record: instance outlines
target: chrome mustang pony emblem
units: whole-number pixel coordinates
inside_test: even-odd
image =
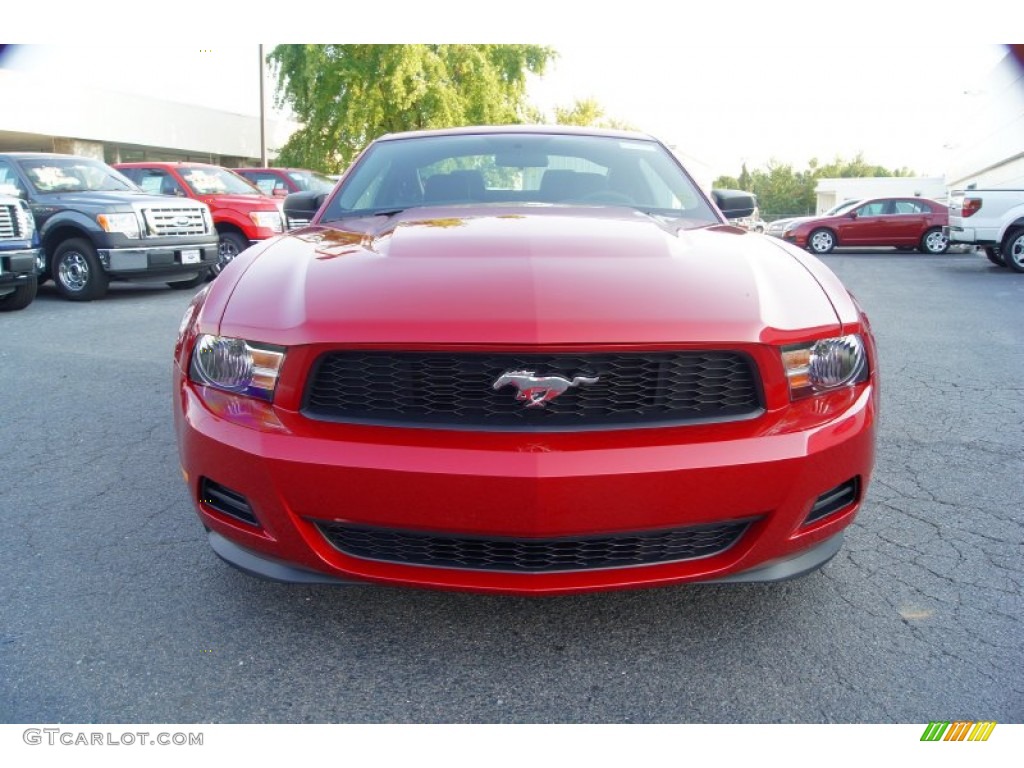
[[[598,382],[600,377],[577,376],[570,380],[560,376],[550,376],[536,377],[534,371],[506,371],[493,383],[493,389],[497,390],[510,384],[517,388],[516,400],[526,401],[526,407],[543,407],[570,388],[583,384],[593,384]]]

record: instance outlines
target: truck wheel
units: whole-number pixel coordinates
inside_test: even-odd
[[[812,232],[808,239],[808,245],[811,251],[820,255],[831,253],[836,243],[834,234],[829,229],[819,229]]]
[[[75,238],[65,241],[55,250],[50,271],[58,291],[64,298],[74,301],[89,301],[100,298],[106,293],[109,281],[94,247],[87,240]]]
[[[937,255],[945,253],[949,247],[949,243],[948,239],[939,228],[933,228],[926,231],[922,237],[920,243],[919,248],[922,253]]]
[[[985,246],[984,249],[985,254],[989,261],[995,265],[1001,267],[1005,267],[1006,264],[997,248],[990,246]]]
[[[205,269],[198,273],[195,277],[187,280],[168,282],[169,288],[183,290],[196,288],[204,282],[207,278],[209,270]]]
[[[233,232],[224,232],[219,235],[219,242],[218,259],[217,263],[212,266],[210,270],[214,277],[220,274],[224,267],[234,259],[239,254],[248,247],[248,243],[240,236]]]
[[[1000,251],[1005,264],[1016,272],[1024,273],[1024,228],[1016,228],[1008,232],[1001,246]]]
[[[37,294],[37,281],[33,281],[17,287],[13,292],[4,296],[0,297],[0,312],[5,311],[12,311],[24,309],[34,300]]]

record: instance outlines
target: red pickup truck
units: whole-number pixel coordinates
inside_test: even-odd
[[[220,166],[189,162],[136,162],[117,164],[113,166],[147,192],[188,197],[205,203],[210,207],[219,239],[219,258],[217,264],[210,269],[215,276],[236,256],[254,243],[280,234],[283,230],[283,218],[279,203],[267,196],[241,176]]]

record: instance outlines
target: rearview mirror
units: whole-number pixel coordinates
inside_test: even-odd
[[[712,191],[712,197],[716,205],[727,219],[735,219],[748,217],[752,215],[757,205],[756,196],[741,190],[729,190],[719,189]]]
[[[311,220],[319,210],[327,196],[326,192],[306,191],[289,194],[284,200],[283,209],[286,217]]]

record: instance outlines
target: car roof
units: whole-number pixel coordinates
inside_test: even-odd
[[[644,132],[563,125],[529,125],[517,124],[498,126],[470,126],[391,133],[379,137],[376,141],[386,141],[411,138],[437,136],[478,135],[492,135],[513,133],[547,135],[606,136],[604,137],[641,139],[651,141],[657,140],[651,135]]]
[[[145,167],[149,166],[170,167],[200,167],[205,168],[209,167],[220,168],[225,168],[213,163],[204,163],[189,161],[136,161],[136,162],[114,163],[115,167]]]

